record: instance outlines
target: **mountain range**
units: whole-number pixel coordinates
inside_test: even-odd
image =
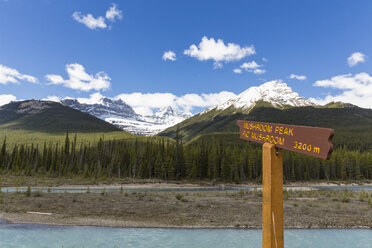
[[[166,107],[150,116],[144,116],[137,113],[124,101],[103,97],[94,103],[85,103],[75,99],[64,99],[59,103],[47,101],[33,100],[9,103],[0,107],[0,129],[21,129],[45,132],[99,132],[123,130],[135,134],[148,136],[153,135],[165,136],[174,138],[178,127],[180,136],[186,142],[194,140],[203,135],[217,135],[223,133],[238,134],[237,120],[250,120],[288,124],[314,126],[334,128],[336,132],[335,138],[341,144],[345,144],[342,140],[361,140],[367,150],[372,146],[372,110],[360,108],[350,104],[339,102],[333,102],[323,106],[317,105],[295,92],[286,84],[280,81],[271,81],[256,87],[251,87],[237,96],[222,103],[211,107],[195,115],[175,112],[171,107]]]
[[[62,104],[78,110],[87,113],[112,124],[121,129],[130,133],[139,135],[152,136],[192,116],[191,114],[185,113],[180,114],[175,112],[170,106],[161,109],[153,115],[149,116],[144,116],[136,113],[130,106],[120,99],[116,100],[102,96],[100,100],[92,104],[82,103],[75,99],[67,99],[61,100]]]
[[[178,124],[180,137],[186,142],[206,134],[238,133],[237,120],[247,120],[311,126],[334,128],[336,132],[335,139],[367,139],[371,137],[372,127],[372,110],[360,108],[350,104],[338,102],[332,102],[323,106],[317,105],[313,103],[305,98],[301,97],[286,84],[279,81],[270,81],[258,87],[251,87],[234,98],[205,110],[189,118]],[[161,136],[175,137],[177,127],[173,126],[158,134]],[[372,141],[366,141],[366,148],[371,146]]]
[[[153,115],[149,116],[143,116],[135,112],[130,106],[120,99],[117,100],[106,97],[101,97],[97,102],[89,104],[81,102],[77,99],[68,98],[60,101],[62,104],[97,117],[110,123],[125,131],[135,134],[148,136],[155,135],[193,116],[187,113],[177,113],[170,107],[166,107],[160,110]],[[236,97],[225,102],[212,107],[198,114],[198,116],[205,114],[211,111],[216,112],[221,112],[233,108],[242,112],[246,113],[260,102],[265,102],[276,108],[308,106],[314,106],[314,104],[305,98],[301,97],[286,84],[279,81],[270,81],[258,87],[251,87]]]

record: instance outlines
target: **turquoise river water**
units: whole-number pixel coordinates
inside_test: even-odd
[[[107,248],[151,248],[156,247],[167,248],[171,247],[194,248],[257,248],[261,247],[261,230],[212,229],[172,229],[150,228],[118,228],[96,227],[62,226],[34,225],[14,224],[0,224],[0,248]],[[321,248],[362,248],[372,248],[372,230],[366,229],[302,229],[296,230],[285,230],[285,248],[308,248],[312,247]]]

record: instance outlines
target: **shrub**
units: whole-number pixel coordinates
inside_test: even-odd
[[[289,194],[287,190],[284,190],[283,192],[283,196],[284,200],[288,200],[289,198]]]
[[[41,191],[39,190],[38,190],[34,192],[34,197],[41,197],[42,195]]]
[[[28,197],[32,196],[31,195],[31,188],[29,185],[26,192],[25,191],[25,196]]]
[[[362,190],[359,194],[359,200],[362,201],[364,201],[367,197],[368,199],[368,193],[363,190],[363,192]]]
[[[344,202],[349,202],[350,200],[350,198],[345,194],[343,194],[341,201]]]
[[[184,199],[184,195],[179,193],[175,195],[176,199],[182,202]]]

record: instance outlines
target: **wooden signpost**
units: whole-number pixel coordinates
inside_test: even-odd
[[[282,149],[288,150],[313,156],[325,159],[329,159],[333,150],[332,140],[334,133],[333,129],[271,123],[238,120],[237,123],[240,129],[240,138],[243,139],[263,144],[263,173],[262,177],[263,191],[263,209],[262,213],[263,223],[262,242],[263,248],[284,248],[283,211],[283,164]]]

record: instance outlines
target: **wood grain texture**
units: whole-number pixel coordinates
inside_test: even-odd
[[[275,149],[275,145],[266,142],[263,146],[263,207],[262,211],[263,225],[263,248],[284,248],[283,215],[283,164],[282,149]]]

